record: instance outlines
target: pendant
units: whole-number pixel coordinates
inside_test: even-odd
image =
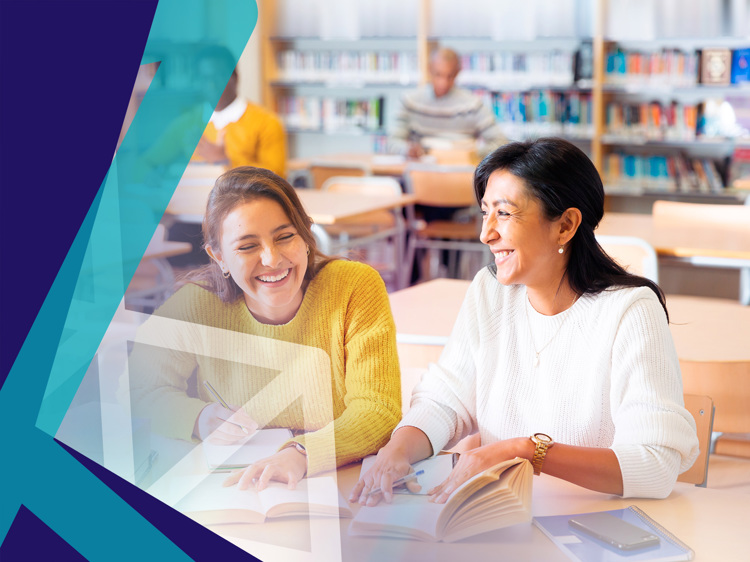
[[[533,364],[534,367],[538,367],[540,363],[539,353],[535,353],[535,356]]]

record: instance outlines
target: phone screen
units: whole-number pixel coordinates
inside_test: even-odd
[[[574,528],[616,547],[622,550],[631,550],[653,546],[659,544],[659,537],[647,530],[631,524],[608,513],[602,512],[577,516],[569,520],[569,525]]]

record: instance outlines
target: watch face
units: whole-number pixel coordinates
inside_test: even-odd
[[[537,433],[533,435],[534,439],[534,440],[542,443],[546,443],[548,444],[553,442],[551,441],[553,441],[551,437],[543,433]]]

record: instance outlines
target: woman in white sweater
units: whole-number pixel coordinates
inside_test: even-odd
[[[468,434],[479,433],[482,445],[464,454],[447,480],[430,492],[432,501],[444,502],[450,493],[474,474],[514,456],[531,460],[536,474],[544,472],[593,490],[629,497],[664,497],[670,494],[678,474],[691,466],[699,450],[694,421],[684,407],[679,363],[669,329],[664,297],[659,287],[647,279],[629,274],[609,257],[595,241],[594,231],[603,215],[604,191],[598,172],[583,151],[562,139],[539,139],[532,142],[507,144],[489,155],[476,169],[473,186],[484,217],[481,238],[495,256],[494,264],[479,271],[471,285],[449,341],[438,363],[432,364],[413,394],[411,407],[372,467],[353,489],[350,500],[373,506],[381,499],[380,493],[368,497],[369,490],[380,485],[386,501],[391,501],[391,482],[409,472],[411,464],[449,447]]]

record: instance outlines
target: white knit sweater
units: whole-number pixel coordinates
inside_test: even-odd
[[[525,286],[502,286],[487,268],[481,269],[470,286],[449,341],[438,363],[432,364],[413,394],[411,407],[400,424],[418,427],[428,436],[435,452],[452,445],[465,436],[479,431],[482,443],[545,432],[558,442],[577,446],[610,448],[615,452],[622,472],[624,497],[664,497],[670,494],[678,474],[691,466],[699,451],[694,420],[684,408],[679,363],[663,309],[650,288],[619,288],[581,297],[568,311],[549,317],[536,312],[529,303]],[[541,350],[539,366],[534,366],[535,350]]]

